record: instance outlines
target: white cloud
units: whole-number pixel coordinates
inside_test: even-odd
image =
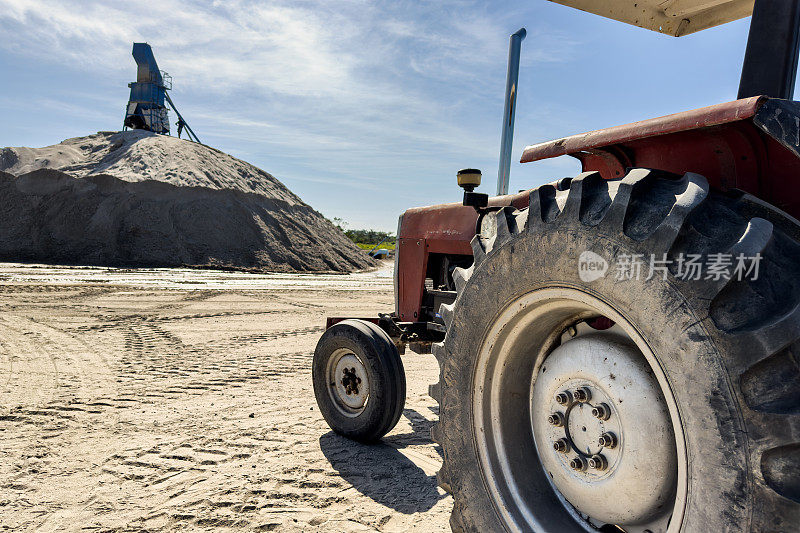
[[[175,76],[174,100],[200,137],[264,145],[266,150],[296,161],[312,152],[314,159],[296,179],[310,179],[307,168],[325,168],[342,176],[356,176],[398,159],[424,167],[446,155],[470,162],[496,158],[500,109],[496,111],[498,126],[486,131],[486,100],[500,107],[509,32],[517,30],[514,13],[475,2],[392,0],[387,2],[359,0],[217,0],[213,1],[165,0],[154,2],[80,0],[0,0],[0,51],[47,64],[64,65],[78,75],[115,77],[122,84],[136,75],[130,52],[132,42],[151,42],[160,67]],[[563,60],[577,43],[565,36],[529,26],[536,45],[526,47],[522,62]],[[347,183],[362,183],[354,178]]]

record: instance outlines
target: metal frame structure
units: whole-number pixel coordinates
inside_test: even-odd
[[[165,92],[165,97],[168,102],[178,117],[183,123],[187,131],[187,134],[191,140],[197,143],[202,144],[199,139],[183,117],[178,110],[168,93]]]
[[[146,43],[133,43],[132,54],[137,64],[137,81],[127,84],[131,90],[123,123],[123,128],[144,129],[162,134],[169,134],[170,127],[165,100],[168,82],[171,89],[171,78],[159,69],[150,45]]]
[[[171,106],[186,129],[190,140],[200,143],[199,139],[179,112],[168,93],[172,88],[172,77],[159,69],[150,45],[146,43],[133,43],[132,54],[137,64],[137,81],[127,84],[131,90],[123,123],[123,130],[128,128],[149,130],[159,134],[170,135],[170,128],[167,103]]]

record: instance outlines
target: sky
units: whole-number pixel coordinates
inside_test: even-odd
[[[456,170],[470,166],[483,170],[482,192],[495,193],[509,35],[524,26],[528,33],[523,45],[509,191],[528,189],[581,171],[577,161],[567,156],[523,165],[518,162],[524,146],[568,135],[718,103],[735,99],[750,18],[676,39],[542,0],[507,1],[389,0],[184,1],[0,0],[0,146],[44,146],[98,131],[119,130],[136,68],[131,54],[132,42],[150,42],[160,68],[174,76],[172,99],[201,141],[268,171],[326,217],[343,219],[350,228],[395,231],[398,217],[406,208],[461,200],[462,191],[456,185]]]

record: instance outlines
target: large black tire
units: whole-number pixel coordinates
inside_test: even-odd
[[[684,435],[688,468],[686,502],[680,532],[724,531],[773,532],[800,531],[800,279],[800,222],[746,193],[709,191],[707,180],[695,174],[680,176],[634,168],[621,180],[605,181],[596,173],[586,173],[572,180],[563,191],[549,184],[531,191],[529,209],[506,208],[490,215],[495,223],[472,241],[475,261],[471,268],[453,273],[459,296],[453,305],[440,308],[447,327],[446,338],[432,350],[440,365],[440,382],[431,386],[431,394],[440,404],[440,421],[432,430],[433,439],[443,447],[444,462],[438,482],[454,496],[452,530],[487,532],[511,530],[499,510],[504,504],[492,497],[477,449],[473,406],[477,356],[490,323],[518,297],[544,287],[569,287],[600,298],[637,328],[659,362],[676,400]],[[617,283],[611,275],[586,283],[579,278],[578,256],[588,249],[613,262],[623,254],[666,254],[761,253],[759,279],[738,281],[682,280],[673,275]],[[553,499],[547,482],[531,481],[541,500]],[[529,424],[524,391],[520,392],[519,424]],[[577,528],[555,519],[541,530],[564,531]]]
[[[363,320],[349,319],[338,323],[326,330],[318,342],[313,359],[312,372],[314,391],[318,406],[327,423],[336,433],[360,442],[373,442],[381,438],[396,425],[403,411],[406,392],[406,384],[403,364],[397,349],[387,334],[375,324]],[[336,401],[335,384],[330,381],[329,360],[341,349],[354,354],[363,364],[368,384],[367,400],[362,409],[351,412]]]

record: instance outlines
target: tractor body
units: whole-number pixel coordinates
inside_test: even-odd
[[[775,206],[796,218],[800,218],[800,104],[792,101],[800,40],[800,2],[779,0],[733,0],[725,2],[698,0],[596,2],[592,0],[553,0],[561,4],[673,36],[686,35],[753,14],[743,66],[738,100],[526,146],[520,162],[526,163],[567,154],[580,160],[583,172],[598,171],[606,179],[620,179],[628,168],[642,167],[680,174],[691,171],[705,176],[713,188],[723,191],[741,190]],[[473,208],[457,203],[409,209],[399,218],[395,264],[395,307],[390,334],[401,348],[412,342],[415,349],[427,351],[431,343],[442,339],[443,331],[437,313],[440,305],[455,300],[455,289],[451,274],[454,267],[468,267],[472,262],[471,239],[480,232],[479,216]],[[510,67],[503,127],[503,153],[507,152],[513,130],[517,73]],[[528,206],[530,191],[490,197],[489,207],[512,206],[519,209]],[[520,31],[512,35],[508,65],[519,60]],[[502,153],[498,182],[508,184],[507,170]],[[344,317],[338,317],[327,320],[330,326]]]
[[[796,218],[800,218],[800,104],[793,101],[757,96],[699,109],[576,135],[530,146],[524,150],[521,161],[525,163],[568,154],[580,160],[583,172],[598,171],[606,179],[618,179],[628,168],[641,167],[662,170],[678,174],[695,172],[706,177],[713,188],[724,191],[741,190],[775,206]],[[402,322],[435,321],[439,303],[451,303],[456,294],[447,273],[455,266],[470,266],[472,259],[471,239],[479,232],[478,216],[473,208],[456,203],[409,209],[400,219],[396,260],[396,315]],[[489,206],[512,206],[519,209],[528,206],[530,190],[515,194],[490,198]]]
[[[800,127],[800,104],[792,100],[800,41],[800,0],[553,0],[558,3],[678,37],[753,14],[737,100],[532,145],[523,149],[522,164],[567,154],[581,161],[582,174],[507,195],[509,165],[504,160],[511,146],[521,30],[511,36],[497,196],[476,193],[480,170],[459,170],[458,183],[465,190],[462,202],[409,209],[399,217],[395,263],[395,311],[359,320],[331,317],[313,359],[316,398],[331,429],[357,440],[372,441],[386,434],[398,419],[406,391],[399,354],[408,346],[418,353],[433,352],[439,367],[439,381],[428,388],[440,411],[430,436],[442,447],[443,464],[436,481],[455,499],[450,523],[454,531],[685,533],[700,531],[796,531],[800,520]]]

